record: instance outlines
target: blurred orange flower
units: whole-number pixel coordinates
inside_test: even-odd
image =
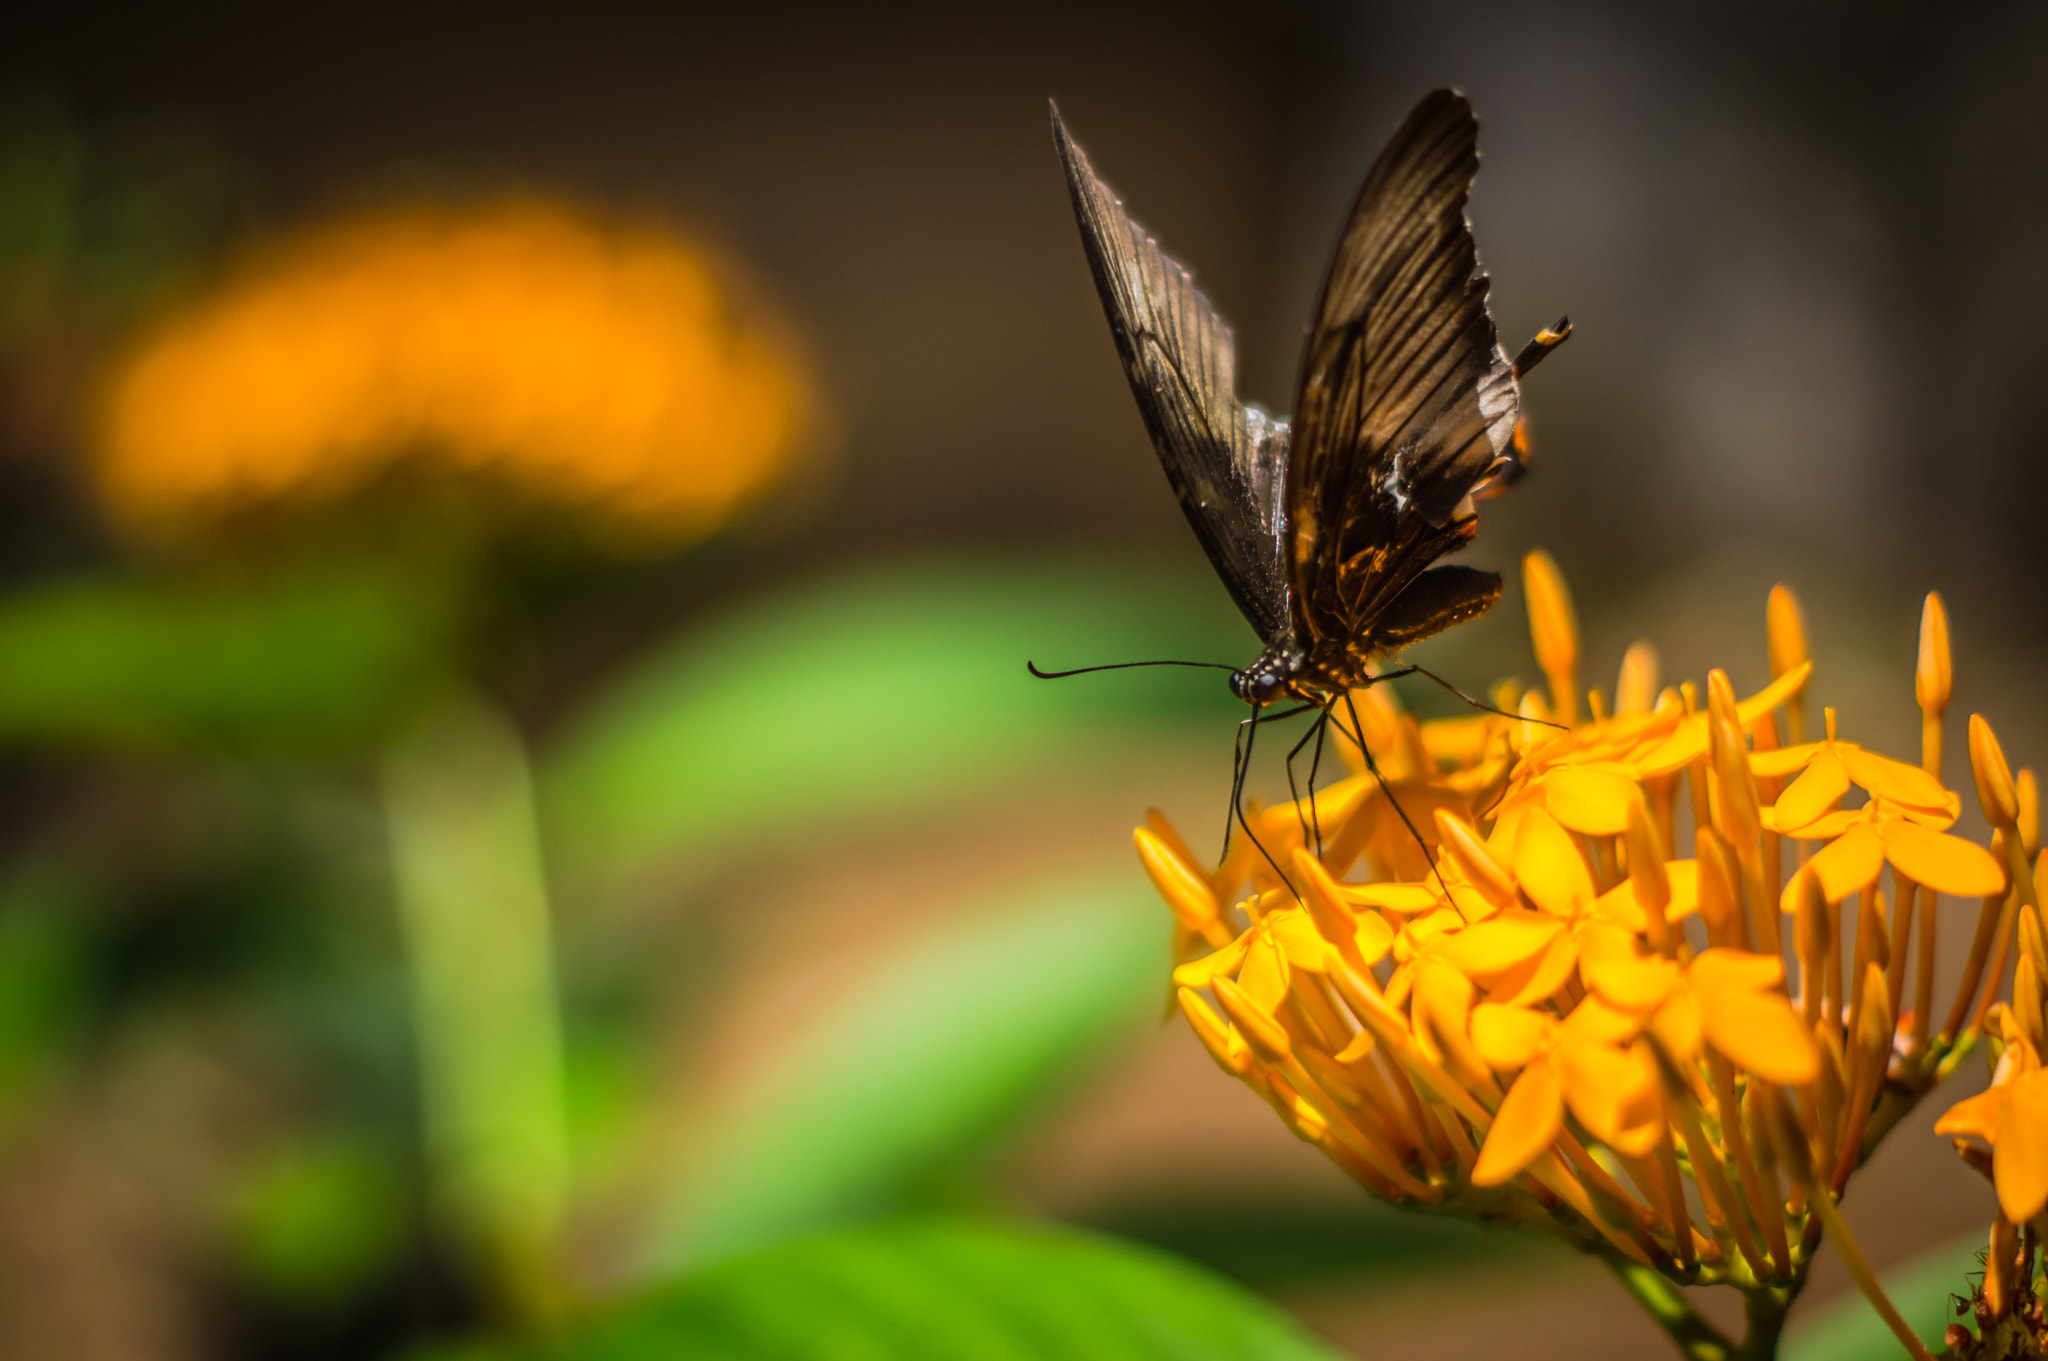
[[[101,498],[115,519],[146,534],[175,536],[254,509],[336,503],[403,466],[479,480],[524,502],[574,512],[628,542],[668,544],[705,534],[786,469],[810,426],[813,404],[805,372],[787,340],[736,311],[703,255],[669,234],[603,227],[559,205],[515,201],[477,208],[396,210],[317,229],[277,245],[145,336],[112,377],[100,432],[96,477]]]

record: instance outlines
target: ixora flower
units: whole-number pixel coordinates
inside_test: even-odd
[[[663,546],[703,535],[785,471],[812,421],[807,378],[785,338],[741,312],[697,249],[662,232],[604,227],[556,204],[514,202],[461,209],[396,210],[314,229],[278,243],[144,336],[112,377],[98,439],[99,496],[117,522],[154,537],[176,537],[255,510],[339,502],[401,467],[484,484],[516,500],[570,512],[625,543]]]
[[[1577,690],[1578,634],[1562,577],[1545,554],[1524,564],[1534,643],[1548,692],[1495,689],[1495,714],[1424,723],[1400,712],[1386,686],[1354,693],[1360,732],[1339,731],[1354,772],[1360,739],[1376,753],[1381,778],[1360,772],[1289,804],[1251,811],[1247,835],[1210,871],[1156,812],[1136,834],[1139,856],[1177,919],[1175,981],[1183,1013],[1212,1056],[1367,1189],[1391,1202],[1547,1232],[1608,1262],[1690,1357],[1733,1357],[1739,1346],[1696,1315],[1675,1286],[1726,1284],[1747,1295],[1741,1356],[1767,1356],[1825,1235],[1912,1355],[1927,1355],[1882,1292],[1836,1207],[1852,1176],[1887,1132],[1984,1039],[1996,1055],[1998,1086],[1950,1112],[1941,1126],[1994,1181],[2000,1210],[1981,1321],[2030,1319],[2027,1277],[2048,1196],[2048,953],[2034,880],[2038,817],[2032,776],[2011,777],[1988,723],[1972,717],[1970,749],[1991,846],[1954,834],[1962,799],[1939,782],[1943,718],[1952,685],[1940,599],[1928,596],[1914,690],[1924,718],[1921,763],[1895,761],[1843,738],[1832,709],[1806,740],[1811,669],[1796,601],[1780,586],[1765,611],[1774,682],[1743,700],[1719,670],[1705,684],[1659,689],[1653,649],[1630,648],[1612,696]],[[1976,933],[1957,993],[1935,996],[1936,919],[1944,898],[1972,903]]]

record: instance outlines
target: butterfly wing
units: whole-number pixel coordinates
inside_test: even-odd
[[[1366,656],[1471,616],[1492,602],[1479,581],[1447,594],[1442,609],[1389,611],[1402,592],[1438,557],[1468,540],[1476,525],[1466,497],[1508,455],[1519,406],[1513,370],[1498,345],[1465,209],[1477,164],[1477,123],[1464,96],[1442,89],[1423,98],[1369,172],[1341,237],[1311,326],[1292,429],[1287,485],[1287,563],[1295,631],[1312,658],[1348,654],[1361,669]],[[1399,639],[1376,637],[1374,622],[1398,622]]]
[[[1055,108],[1053,126],[1089,262],[1130,383],[1166,475],[1194,531],[1239,608],[1264,641],[1271,642],[1290,622],[1282,537],[1288,425],[1238,401],[1234,389],[1234,348],[1231,333],[1184,269],[1129,217],[1066,132]]]

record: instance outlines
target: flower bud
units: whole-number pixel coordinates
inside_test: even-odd
[[[2018,796],[2005,756],[1988,722],[1980,715],[1973,714],[1969,721],[1969,747],[1978,796],[1986,818],[1995,828],[2016,828],[2019,813]]]
[[[1802,615],[1793,592],[1785,583],[1779,583],[1771,590],[1767,604],[1767,630],[1769,661],[1773,677],[1783,675],[1808,660],[1808,651]]]
[[[1654,646],[1646,641],[1638,641],[1630,646],[1623,656],[1615,692],[1615,715],[1620,716],[1650,713],[1655,703],[1658,691],[1659,659]]]
[[[1929,592],[1925,600],[1921,623],[1915,681],[1916,698],[1919,705],[1928,715],[1938,717],[1948,705],[1952,691],[1952,669],[1947,621],[1944,605],[1938,593]]]
[[[1549,554],[1538,549],[1525,556],[1523,567],[1533,649],[1550,686],[1550,700],[1559,721],[1569,725],[1575,720],[1576,698],[1575,674],[1579,651],[1579,633],[1571,599],[1557,564]]]

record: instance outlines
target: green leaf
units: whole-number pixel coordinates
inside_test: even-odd
[[[864,980],[774,1065],[692,1153],[690,1168],[653,1236],[652,1265],[662,1274],[802,1230],[901,1209],[1015,1128],[1022,1115],[1060,1088],[1113,1039],[1157,1018],[1166,977],[1169,919],[1134,868],[1113,876],[1052,887],[940,932]]]
[[[1973,1235],[1938,1246],[1907,1260],[1882,1278],[1885,1291],[1915,1334],[1934,1351],[1941,1352],[1946,1324],[1955,1321],[1949,1295],[1968,1295],[1975,1281],[1965,1278],[1981,1272],[1985,1236]],[[1852,1287],[1839,1297],[1789,1326],[1780,1350],[1781,1361],[1895,1361],[1902,1353],[1901,1345],[1863,1295]]]
[[[721,1265],[624,1309],[600,1325],[533,1354],[554,1361],[626,1361],[715,1357],[725,1361],[1119,1361],[1331,1361],[1336,1355],[1271,1306],[1198,1269],[1147,1249],[1068,1231],[935,1219],[853,1229],[792,1243]]]
[[[401,1248],[407,1219],[401,1169],[386,1150],[359,1141],[331,1138],[292,1146],[247,1169],[228,1195],[226,1247],[242,1276],[272,1297],[303,1303],[333,1302],[364,1286]]]
[[[1026,658],[1048,667],[1166,658],[1229,662],[1250,656],[1246,631],[1214,583],[1181,581],[1108,563],[1022,564],[957,561],[916,563],[875,570],[747,604],[657,655],[600,702],[556,750],[544,773],[543,796],[554,848],[571,874],[628,870],[651,855],[713,845],[808,818],[885,815],[948,801],[1047,761],[1049,745],[1215,716],[1219,744],[1229,741],[1226,716],[1240,712],[1218,673],[1166,666],[1048,682],[1027,675]]]
[[[304,751],[352,745],[379,735],[439,672],[448,601],[433,585],[384,569],[329,566],[283,573],[258,583],[107,578],[36,587],[0,599],[0,740],[122,748],[215,745]]]

